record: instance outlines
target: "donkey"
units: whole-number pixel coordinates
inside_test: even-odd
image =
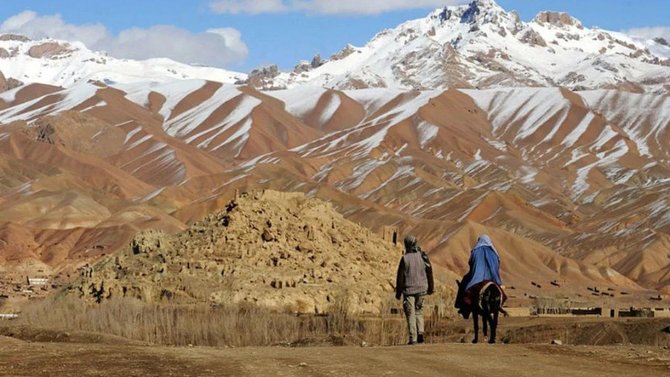
[[[503,309],[501,304],[502,298],[502,293],[499,287],[494,283],[486,283],[475,296],[472,302],[471,308],[474,326],[474,338],[472,343],[479,343],[479,316],[482,316],[483,328],[483,336],[488,336],[488,330],[490,327],[490,335],[488,338],[488,342],[493,345],[496,341],[496,335],[499,313],[503,313],[507,317],[507,312]]]

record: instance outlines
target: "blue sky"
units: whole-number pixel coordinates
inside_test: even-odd
[[[164,54],[179,60],[221,66],[235,70],[246,71],[265,64],[275,63],[286,70],[302,59],[310,59],[316,52],[326,57],[339,50],[347,43],[362,45],[380,30],[393,27],[406,20],[423,17],[438,4],[452,3],[459,0],[178,0],[126,0],[100,1],[62,0],[3,0],[0,15],[4,32],[15,30],[38,37],[47,35],[65,39],[81,39],[93,48],[107,50],[112,55],[135,58]],[[670,37],[670,0],[497,0],[507,10],[516,9],[524,20],[532,19],[540,10],[559,10],[568,12],[588,25],[616,31],[642,28],[658,27],[652,33]],[[652,29],[642,29],[650,34]],[[168,25],[162,29],[156,25]]]

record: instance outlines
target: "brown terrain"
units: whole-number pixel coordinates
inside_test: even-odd
[[[449,344],[420,346],[409,349],[405,347],[369,348],[337,347],[292,349],[280,348],[223,349],[150,347],[97,344],[93,348],[86,344],[30,343],[6,339],[0,342],[0,374],[15,376],[132,376],[140,375],[161,376],[251,376],[270,375],[293,376],[397,376],[410,375],[433,376],[487,376],[494,375],[505,377],[536,376],[540,373],[558,373],[562,376],[588,377],[595,376],[662,376],[670,372],[668,351],[653,347],[595,347],[532,345],[494,346]]]
[[[536,328],[554,329],[555,333],[568,334],[571,329],[591,326],[599,333],[611,333],[611,338],[601,337],[579,345],[517,344],[481,345],[450,343],[393,347],[360,346],[278,347],[248,348],[166,347],[148,345],[119,338],[86,333],[72,333],[0,329],[0,374],[16,376],[116,376],[139,375],[184,376],[217,376],[221,375],[244,376],[272,375],[293,376],[395,376],[408,375],[435,376],[535,376],[546,373],[558,373],[563,376],[662,376],[670,373],[669,335],[653,334],[657,329],[670,324],[640,320],[594,322],[536,319],[535,327],[527,327],[526,332],[541,337]],[[621,338],[622,330],[635,327],[627,333],[645,339],[650,345],[615,344],[623,339],[629,341],[634,339]],[[504,328],[508,333],[518,331],[519,321]],[[451,326],[453,332],[469,326],[462,321]],[[617,329],[617,334],[607,329]]]
[[[397,228],[400,236],[415,232],[448,283],[465,271],[469,249],[479,234],[490,233],[502,254],[504,280],[515,289],[510,295],[522,304],[538,296],[569,296],[578,301],[610,302],[613,297],[624,302],[633,294],[643,301],[667,292],[670,281],[670,215],[666,194],[669,176],[667,134],[668,96],[610,91],[575,92],[558,88],[514,89],[421,92],[385,90],[338,91],[309,88],[270,93],[211,82],[187,82],[127,93],[100,83],[80,83],[68,89],[32,84],[15,89],[6,98],[0,119],[5,125],[0,133],[0,265],[4,270],[4,294],[27,297],[47,288],[26,286],[26,277],[47,277],[55,287],[68,282],[75,270],[124,248],[139,230],[156,229],[170,234],[186,230],[189,225],[225,208],[236,193],[264,189],[299,192],[328,201],[346,218],[382,235]]]
[[[307,198],[302,194],[290,194],[268,191],[242,195],[229,202],[225,211],[208,216],[205,220],[194,223],[188,230],[172,236],[156,231],[145,231],[134,238],[129,247],[119,253],[105,257],[92,267],[85,267],[80,270],[81,277],[68,288],[73,294],[97,301],[119,297],[130,297],[152,302],[163,300],[175,302],[252,303],[267,307],[301,313],[324,313],[339,299],[349,300],[348,306],[355,312],[378,313],[383,300],[393,292],[395,267],[401,253],[400,249],[374,235],[367,229],[346,220],[332,208],[330,203]]]
[[[658,376],[670,373],[668,319],[576,318],[565,313],[574,308],[603,308],[602,318],[614,309],[649,308],[628,314],[668,314],[670,291],[670,99],[666,92],[641,93],[633,82],[607,90],[576,91],[561,87],[416,90],[379,89],[337,90],[305,86],[273,92],[203,80],[130,85],[80,81],[66,88],[18,81],[0,75],[0,314],[19,317],[0,325],[0,375],[333,375],[518,376],[557,373],[568,376]],[[466,271],[470,248],[480,234],[489,234],[500,252],[510,311],[522,318],[502,318],[499,345],[470,345],[470,322],[453,320],[453,281]],[[433,260],[439,289],[428,301],[428,346],[397,347],[406,340],[398,302],[393,300],[394,270],[402,249],[398,241],[412,232]],[[35,57],[55,59],[75,53],[70,46],[53,42],[30,50]],[[572,17],[547,13],[537,21],[548,25],[572,23]],[[532,309],[564,317],[528,317]],[[538,35],[527,34],[527,44],[542,44]],[[454,80],[468,73],[457,69],[449,75]],[[459,59],[446,47],[445,58]]]

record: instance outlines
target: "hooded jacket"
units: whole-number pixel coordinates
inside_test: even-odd
[[[424,294],[432,294],[434,290],[434,282],[432,268],[428,255],[420,249],[416,242],[416,238],[412,236],[405,237],[405,253],[401,259],[398,268],[396,280],[396,297],[400,297],[401,294],[407,295]]]

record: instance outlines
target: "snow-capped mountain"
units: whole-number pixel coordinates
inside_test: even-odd
[[[565,13],[553,12],[542,12],[529,22],[523,22],[515,12],[507,12],[492,0],[476,0],[468,5],[448,7],[436,10],[424,18],[406,22],[394,29],[382,31],[363,47],[348,46],[325,62],[317,59],[310,64],[305,62],[298,65],[293,72],[282,73],[271,70],[259,70],[250,76],[249,84],[267,89],[288,88],[307,83],[312,85],[340,89],[353,89],[373,87],[428,89],[451,87],[467,87],[478,88],[528,86],[564,86],[573,89],[616,88],[639,91],[652,91],[663,89],[670,81],[670,47],[654,40],[640,40],[621,33],[586,27],[578,20]]]
[[[142,61],[112,58],[103,52],[90,51],[84,44],[74,41],[43,40],[35,41],[16,35],[0,35],[0,72],[14,83],[39,83],[68,87],[80,80],[95,80],[107,83],[164,82],[179,79],[203,79],[225,83],[246,83],[260,89],[277,89],[290,88],[306,84],[337,89],[355,89],[377,87],[420,90],[453,87],[466,88],[490,88],[528,86],[549,87],[562,86],[577,90],[602,88],[666,93],[670,81],[670,47],[658,40],[644,40],[621,33],[586,27],[578,20],[565,13],[555,12],[542,12],[529,22],[522,21],[514,11],[507,12],[492,0],[476,0],[467,5],[446,7],[431,12],[427,17],[406,22],[395,28],[380,32],[362,48],[349,45],[328,59],[317,57],[310,62],[300,62],[292,72],[282,72],[274,66],[256,70],[249,75],[217,68],[192,66],[167,59],[153,59]]]
[[[234,85],[248,76],[213,68],[193,67],[162,59],[146,61],[119,60],[87,49],[80,43],[49,40],[33,41],[14,35],[0,36],[0,242],[0,265],[31,260],[47,272],[87,262],[123,247],[138,229],[157,228],[172,232],[185,229],[186,224],[225,206],[236,190],[271,189],[302,192],[331,201],[347,217],[381,233],[391,228],[419,235],[439,267],[461,274],[474,236],[485,232],[493,236],[505,256],[504,278],[528,295],[539,293],[529,282],[559,280],[573,293],[586,293],[586,286],[614,286],[627,289],[655,288],[670,293],[670,143],[669,48],[659,42],[635,40],[623,34],[589,29],[565,13],[544,12],[527,24],[489,0],[478,0],[469,5],[436,10],[426,17],[380,33],[364,48],[349,46],[331,59],[301,63],[291,75],[270,67],[249,75],[250,86]],[[291,89],[262,91],[251,86]]]
[[[264,188],[303,192],[332,201],[347,217],[378,231],[387,225],[418,234],[434,255],[436,264],[461,274],[471,236],[484,232],[496,237],[505,253],[507,279],[522,288],[531,279],[558,279],[572,284],[573,294],[588,285],[614,285],[627,289],[637,284],[670,292],[668,249],[670,245],[670,205],[666,196],[670,186],[670,96],[650,93],[633,93],[614,90],[573,91],[563,88],[438,89],[425,91],[389,89],[335,90],[308,86],[269,92],[203,80],[183,80],[166,83],[106,84],[98,82],[79,82],[67,89],[35,83],[0,93],[0,233],[16,239],[9,250],[0,243],[0,267],[4,260],[35,260],[55,268],[117,250],[138,230],[149,227],[174,231],[224,205],[234,191]],[[50,240],[70,238],[68,246]]]
[[[41,40],[31,40],[23,36],[8,34],[0,35],[0,70],[6,78],[11,78],[23,83],[38,83],[64,87],[69,87],[79,81],[95,80],[107,83],[162,82],[190,79],[206,79],[226,83],[233,83],[246,78],[245,74],[209,67],[192,66],[164,58],[152,59],[142,61],[113,58],[102,52],[91,51],[82,42],[47,39]]]

